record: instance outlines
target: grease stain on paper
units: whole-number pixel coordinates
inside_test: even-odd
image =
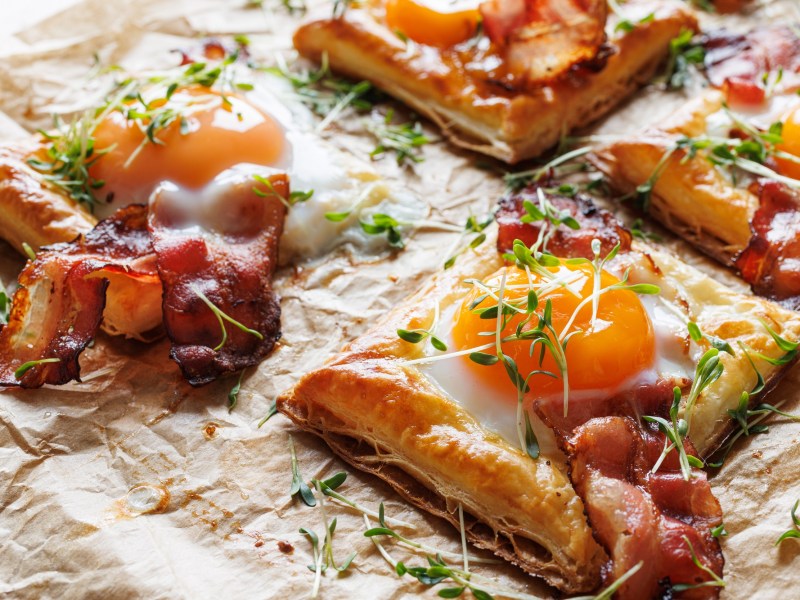
[[[146,484],[138,484],[131,488],[125,496],[114,502],[114,511],[117,517],[121,519],[128,519],[147,514],[156,514],[165,512],[169,505],[171,495],[166,486]]]

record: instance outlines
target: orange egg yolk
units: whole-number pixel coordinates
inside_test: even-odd
[[[147,141],[143,130],[148,124],[127,119],[120,111],[111,112],[94,130],[95,150],[100,156],[89,168],[90,176],[106,184],[97,191],[98,198],[112,192],[126,202],[143,202],[160,182],[167,180],[188,188],[201,188],[223,171],[237,164],[246,163],[268,166],[275,164],[284,154],[286,142],[280,126],[270,117],[242,98],[226,95],[227,102],[216,92],[200,87],[178,90],[169,100],[183,113],[184,122],[178,119],[156,132],[157,143]]]
[[[566,353],[569,391],[593,391],[610,393],[642,371],[651,367],[655,359],[655,340],[652,324],[640,300],[634,292],[627,290],[613,290],[599,295],[597,318],[592,325],[592,301],[587,302],[578,312],[569,331],[580,331],[567,340]],[[529,382],[531,398],[543,398],[563,393],[563,381],[556,361],[548,349],[540,364],[541,344],[537,345],[531,357],[531,341],[511,340],[501,343],[502,352],[514,360],[522,377],[536,370],[553,372],[557,377],[541,374],[533,375]],[[541,295],[536,312],[541,316],[548,298],[552,304],[552,325],[559,337],[583,299],[591,297],[594,286],[594,271],[591,265],[562,265],[548,269],[560,276],[579,275],[572,288],[577,295],[562,287]],[[477,347],[496,340],[480,333],[495,331],[497,319],[481,319],[476,311],[497,305],[497,301],[489,297],[470,308],[485,293],[476,287],[466,297],[457,316],[452,333],[456,351]],[[475,377],[498,392],[497,396],[517,401],[517,388],[500,362],[489,366],[478,364],[465,355],[464,360]],[[508,267],[504,301],[517,305],[524,310],[527,305],[529,282],[526,272],[515,267]],[[520,322],[526,317],[523,313],[510,317],[500,333],[503,338],[514,335]],[[601,290],[620,281],[604,270],[601,274]],[[501,277],[499,272],[485,282],[497,295]],[[535,317],[523,327],[523,331],[536,328],[539,320]],[[542,278],[533,274],[533,286],[542,285]],[[482,351],[497,355],[495,347]]]
[[[477,30],[480,17],[477,3],[467,5],[439,0],[437,8],[433,8],[422,0],[386,0],[385,6],[387,25],[393,31],[398,32],[419,43],[444,48],[452,46],[471,38]],[[427,1],[433,5],[432,0]]]
[[[783,142],[775,147],[779,150],[797,156],[800,161],[800,105],[787,114],[783,121],[782,137]],[[800,179],[800,162],[795,162],[791,160],[776,157],[775,159],[780,173],[786,176],[796,179]]]

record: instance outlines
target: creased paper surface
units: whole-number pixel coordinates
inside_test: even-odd
[[[346,469],[319,440],[297,431],[279,414],[258,429],[274,398],[413,291],[425,277],[437,270],[455,234],[418,230],[401,253],[365,257],[341,248],[319,261],[295,264],[276,273],[275,287],[282,298],[283,339],[273,354],[245,377],[237,408],[228,413],[227,396],[235,377],[195,390],[183,382],[164,342],[148,345],[102,336],[81,358],[85,383],[38,390],[0,393],[0,596],[18,598],[303,598],[312,591],[311,548],[299,527],[324,532],[319,511],[291,500],[288,438],[292,434],[304,477],[325,477]],[[192,43],[201,35],[249,34],[255,59],[265,59],[291,48],[290,33],[299,20],[286,15],[278,1],[259,8],[225,0],[165,1],[84,0],[0,43],[0,140],[12,140],[49,123],[49,112],[76,109],[95,53],[104,64],[121,64],[133,70],[176,64],[169,51]],[[792,524],[788,512],[800,492],[795,474],[800,462],[797,425],[771,419],[770,432],[739,443],[723,470],[711,480],[725,512],[726,599],[790,597],[797,590],[800,544],[793,539],[775,548],[775,539]],[[431,217],[461,224],[470,212],[481,216],[491,211],[502,190],[502,178],[476,166],[482,160],[439,142],[425,148],[426,160],[412,170],[397,167],[390,157],[374,165],[384,175],[431,205]],[[435,592],[394,574],[366,537],[360,515],[330,503],[329,514],[338,518],[334,547],[338,561],[354,550],[358,553],[349,572],[337,578],[331,573],[322,579],[322,598],[385,598],[436,597]],[[419,525],[414,538],[450,551],[460,551],[459,535],[448,525],[406,505],[382,483],[352,470],[341,492],[372,509],[384,500],[388,514]],[[677,107],[686,97],[649,89],[598,126],[603,133],[632,131]],[[328,142],[365,159],[375,142],[359,134],[361,117],[349,116],[327,134]],[[511,588],[547,598],[555,592],[511,566],[477,568]],[[768,3],[748,17],[733,18],[739,26],[786,18],[796,6],[790,0]],[[665,235],[669,247],[709,273],[741,287],[733,277]],[[23,261],[7,245],[0,245],[0,278],[7,285],[14,281]],[[790,398],[785,410],[798,411],[797,370],[778,387],[772,399]],[[422,561],[387,543],[394,557],[416,565]]]

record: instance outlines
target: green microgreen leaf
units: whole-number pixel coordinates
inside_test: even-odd
[[[648,242],[660,242],[664,240],[657,234],[649,232],[644,229],[642,218],[636,218],[631,226],[630,230],[633,237]]]
[[[372,123],[368,129],[377,138],[377,145],[370,154],[371,159],[380,158],[388,152],[394,152],[397,164],[401,166],[407,164],[407,160],[413,163],[421,163],[424,159],[420,148],[431,141],[424,133],[419,122],[410,122],[399,124],[392,124],[394,114],[393,110],[389,110],[382,122],[378,124]]]
[[[786,531],[776,540],[775,545],[777,546],[787,539],[800,539],[800,518],[797,514],[798,506],[800,506],[800,499],[795,501],[790,512],[791,520],[792,518],[793,527]]]
[[[696,567],[710,576],[710,580],[697,584],[672,584],[672,590],[679,593],[685,591],[702,587],[719,587],[723,588],[727,585],[715,572],[701,562],[697,556],[694,548],[688,537],[684,535],[682,538],[688,546],[690,551],[692,560]]]
[[[721,352],[725,352],[735,357],[735,353],[731,345],[726,341],[711,335],[704,334],[696,323],[690,320],[687,324],[688,331],[690,336],[693,341],[698,342],[704,340]]]
[[[241,388],[242,381],[245,371],[243,368],[239,375],[237,382],[229,392],[228,395],[228,412],[230,413],[237,406],[238,398]]]
[[[724,523],[719,523],[721,524],[711,529],[711,533],[712,537],[716,538],[725,537],[729,535],[725,527]]]
[[[26,372],[40,365],[45,364],[58,363],[62,360],[59,358],[43,358],[45,359],[34,360],[26,362],[19,366],[14,372],[14,376],[17,380],[21,379]]]
[[[705,51],[701,41],[695,39],[693,30],[683,29],[678,35],[669,42],[669,56],[664,77],[668,90],[678,90],[683,89],[690,79],[693,68],[704,63]]]
[[[251,335],[260,340],[264,340],[264,336],[258,331],[251,329],[229,316],[213,303],[210,300],[207,296],[194,285],[190,285],[190,288],[215,315],[219,323],[222,333],[222,337],[220,343],[212,349],[217,352],[226,344],[228,337],[227,329],[225,326],[225,321],[233,325],[242,331]]]
[[[289,435],[289,444],[291,459],[292,481],[290,491],[290,495],[293,499],[297,494],[305,504],[310,507],[316,506],[317,502],[311,489],[306,483],[299,470],[299,465],[296,454],[292,437]]]
[[[257,428],[259,428],[263,425],[275,415],[278,413],[277,402],[273,401],[269,408],[267,414],[258,422]]]

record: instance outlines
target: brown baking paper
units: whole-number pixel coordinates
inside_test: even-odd
[[[227,396],[235,377],[195,390],[183,382],[164,342],[149,345],[103,336],[81,357],[84,382],[38,390],[0,391],[0,595],[11,598],[299,598],[310,595],[313,579],[310,543],[297,529],[305,527],[324,535],[321,511],[290,499],[289,435],[293,437],[301,470],[306,479],[350,471],[341,493],[372,509],[385,501],[387,514],[417,524],[412,538],[457,553],[460,549],[459,534],[448,525],[407,505],[382,483],[345,467],[318,439],[297,431],[280,414],[258,428],[275,397],[398,303],[439,267],[454,233],[414,231],[404,252],[363,255],[345,246],[316,261],[301,261],[276,273],[275,287],[282,298],[283,338],[272,356],[246,374],[236,409],[227,411]],[[265,60],[290,49],[290,32],[300,19],[288,16],[278,1],[266,0],[260,8],[226,0],[162,1],[85,0],[0,43],[0,136],[7,141],[49,123],[49,112],[79,109],[93,56],[134,69],[176,64],[169,51],[193,43],[200,35],[249,34],[255,59]],[[788,512],[800,492],[794,474],[800,462],[797,425],[770,419],[771,431],[741,443],[711,484],[725,511],[726,598],[789,597],[796,591],[799,543],[792,539],[776,549],[775,538],[792,524]],[[430,203],[430,217],[462,224],[470,211],[478,216],[490,212],[502,190],[501,177],[476,166],[485,161],[437,142],[424,148],[426,160],[412,169],[398,167],[390,157],[374,164],[384,177]],[[363,534],[365,526],[359,514],[329,500],[327,515],[339,519],[333,547],[338,561],[357,551],[351,569],[337,578],[332,570],[322,579],[321,598],[436,598],[435,591],[394,573]],[[666,115],[685,98],[652,90],[646,91],[599,127],[602,133],[633,131],[657,115]],[[362,134],[361,117],[347,115],[325,135],[327,142],[366,159],[375,142]],[[472,567],[505,587],[547,598],[556,592],[509,565]],[[740,24],[784,18],[795,5],[790,1],[766,3],[748,17],[735,19]],[[7,286],[14,281],[23,261],[4,244],[0,248],[0,277]],[[700,268],[740,286],[732,277],[665,235],[671,247]],[[776,391],[772,399],[789,398],[785,410],[798,409],[796,370]],[[413,566],[425,562],[387,541],[391,555]]]

